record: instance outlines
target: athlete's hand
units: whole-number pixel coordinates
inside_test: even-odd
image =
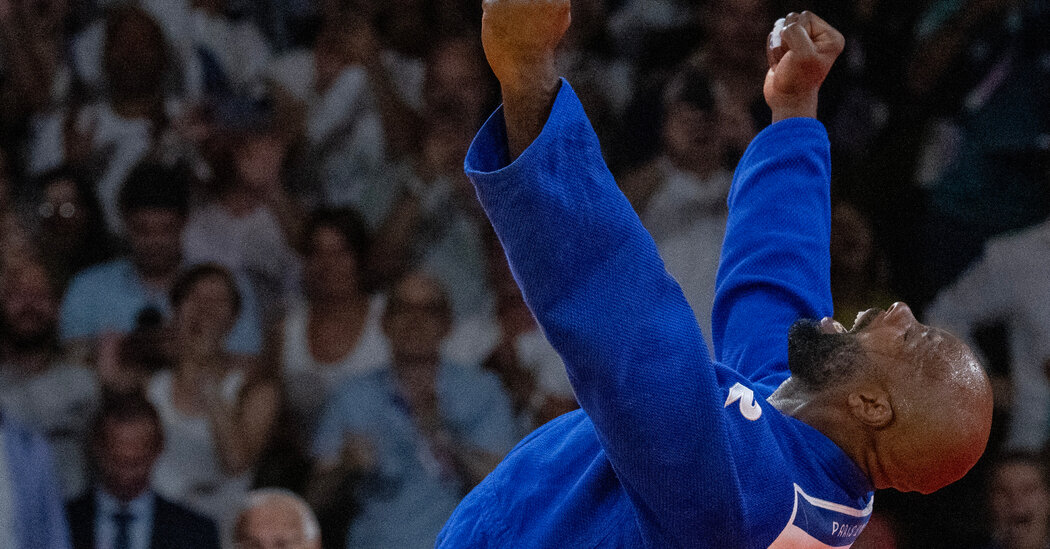
[[[482,40],[487,60],[500,83],[507,131],[508,149],[512,158],[516,158],[540,133],[549,115],[560,84],[555,67],[556,49],[570,23],[570,0],[483,0]]]
[[[766,101],[773,113],[773,122],[787,118],[801,116],[816,117],[818,91],[838,55],[843,51],[844,38],[839,32],[813,13],[805,11],[799,14],[792,13],[784,18],[782,32],[780,21],[768,38],[767,52],[770,68],[766,77],[763,90]]]
[[[538,76],[549,78],[554,76],[555,51],[570,23],[570,0],[483,0],[482,40],[487,60],[496,76],[505,88],[524,84]]]

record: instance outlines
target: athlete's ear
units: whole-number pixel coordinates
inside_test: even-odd
[[[853,415],[864,425],[877,429],[885,427],[891,423],[895,415],[886,392],[882,390],[871,388],[864,388],[850,393],[848,397],[848,404]]]

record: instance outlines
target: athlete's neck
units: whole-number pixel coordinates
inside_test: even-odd
[[[819,431],[839,447],[876,486],[874,475],[878,466],[868,438],[862,430],[858,428],[847,408],[835,406],[836,399],[834,395],[823,392],[815,392],[792,377],[788,377],[766,401],[782,413],[799,420]]]

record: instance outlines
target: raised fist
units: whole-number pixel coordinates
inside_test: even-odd
[[[817,93],[834,62],[843,49],[844,41],[842,34],[811,12],[803,12],[799,14],[792,13],[777,23],[769,37],[767,52],[770,68],[766,77],[763,90],[766,101],[774,115],[774,121],[792,116],[816,116]]]
[[[487,59],[494,73],[503,85],[515,85],[532,78],[542,71],[553,70],[556,48],[570,24],[570,0],[483,0],[482,39]]]

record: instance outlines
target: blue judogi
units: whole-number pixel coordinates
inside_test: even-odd
[[[517,159],[509,163],[502,112],[490,118],[469,150],[465,165],[531,309],[565,363],[582,410],[562,416],[528,436],[483,483],[464,499],[437,539],[440,547],[558,548],[581,547],[678,547],[808,549],[849,546],[867,522],[873,498],[871,482],[840,448],[815,429],[777,410],[764,400],[787,378],[787,331],[796,319],[832,315],[829,275],[830,183],[829,143],[823,125],[812,119],[787,119],[768,128],[755,138],[738,167],[729,199],[729,215],[713,314],[714,362],[679,286],[666,272],[653,243],[604,164],[596,136],[570,86],[563,82],[551,115],[538,139]]]

